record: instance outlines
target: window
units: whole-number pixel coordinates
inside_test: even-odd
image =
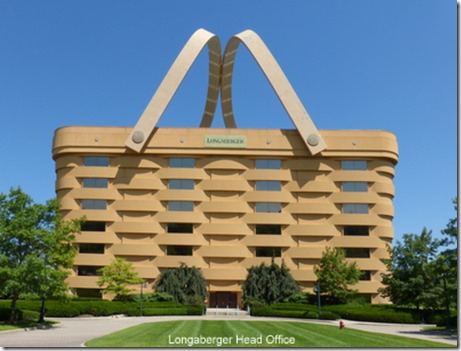
[[[169,201],[168,204],[168,211],[184,211],[188,212],[189,211],[193,211],[194,205],[195,204],[191,201]]]
[[[281,225],[270,225],[260,224],[255,226],[255,230],[256,234],[269,235],[280,235],[281,233]]]
[[[167,226],[167,232],[170,233],[193,233],[193,224],[189,223],[168,223]]]
[[[280,213],[281,211],[281,203],[273,202],[257,202],[255,206],[255,211],[259,213]]]
[[[255,249],[255,253],[256,257],[281,257],[281,248],[279,247],[256,247]]]
[[[191,158],[170,158],[169,161],[169,167],[174,168],[194,168],[195,166],[195,159]]]
[[[342,191],[345,192],[367,192],[368,190],[368,183],[366,182],[343,182],[342,185]]]
[[[343,248],[345,255],[346,258],[370,258],[370,249],[368,248]]]
[[[192,246],[167,246],[167,255],[170,256],[192,256],[193,249]]]
[[[83,187],[86,188],[107,188],[108,186],[108,179],[102,178],[84,178],[83,181]]]
[[[104,254],[105,246],[104,244],[79,244],[79,253],[101,254]]]
[[[110,162],[110,158],[109,157],[99,156],[87,156],[83,158],[83,162],[84,166],[91,166],[104,167],[108,167]]]
[[[256,181],[255,183],[257,192],[258,191],[280,191],[281,189],[281,182],[279,181]]]
[[[363,160],[344,160],[342,161],[341,162],[341,169],[344,170],[367,170],[368,168],[368,166],[367,161]]]
[[[81,200],[82,209],[88,209],[105,210],[107,207],[107,200],[106,200],[85,199]]]
[[[105,232],[105,228],[106,224],[105,222],[93,221],[87,221],[83,223],[81,227],[81,231],[88,231]]]
[[[169,182],[169,189],[177,189],[190,190],[194,189],[194,180],[188,179],[170,179]]]
[[[258,169],[280,169],[281,167],[281,160],[275,159],[259,159],[255,161],[255,168]]]
[[[343,204],[343,213],[346,214],[368,214],[369,207],[368,204]]]
[[[344,226],[343,228],[343,232],[344,236],[368,236],[369,234],[369,227],[367,226]]]
[[[360,276],[359,280],[364,281],[370,281],[371,279],[371,271],[366,270],[362,270],[361,272],[361,276]]]
[[[100,266],[78,266],[77,271],[78,276],[100,276],[101,274],[99,271],[99,269],[103,268]]]

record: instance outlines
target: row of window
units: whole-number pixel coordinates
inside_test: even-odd
[[[169,182],[169,189],[193,190],[195,185],[194,180],[188,179],[170,179]],[[281,191],[281,181],[255,181],[255,189],[258,191]],[[82,184],[83,188],[108,188],[108,179],[104,178],[84,178]]]
[[[110,158],[105,156],[85,156],[83,159],[84,166],[108,167],[110,164]],[[342,160],[341,163],[341,170],[368,170],[368,162],[365,160]],[[174,168],[195,168],[195,158],[169,158],[169,167]],[[255,169],[281,169],[281,160],[277,159],[256,159],[255,162]]]
[[[168,211],[192,212],[194,209],[194,201],[168,201],[167,206]],[[81,209],[103,210],[107,210],[107,200],[93,199],[81,199]],[[369,204],[342,204],[342,213],[347,214],[369,214]],[[279,203],[266,202],[256,203],[255,208],[256,212],[269,213],[279,213],[281,210],[281,204]]]
[[[167,233],[193,233],[193,223],[168,223],[166,226]],[[282,225],[264,224],[256,224],[255,227],[255,234],[271,234],[278,235],[282,233]],[[369,226],[343,226],[343,236],[369,236]],[[105,232],[106,227],[106,223],[101,221],[85,221],[81,228],[81,231],[101,232]]]
[[[166,252],[167,256],[193,256],[193,246],[166,246]],[[255,257],[281,257],[281,247],[255,247]],[[79,244],[79,253],[92,254],[104,254],[105,246],[104,244]]]
[[[88,166],[107,167],[110,165],[110,158],[103,156],[87,156],[83,158],[83,162],[84,166]],[[195,158],[169,158],[169,167],[174,168],[195,168]],[[273,159],[256,159],[255,162],[255,169],[281,169],[281,160]]]
[[[282,251],[282,247],[255,247],[255,257],[281,257]],[[370,248],[343,248],[346,258],[370,258]],[[193,248],[192,246],[167,246],[167,255],[192,256]]]
[[[169,189],[178,190],[193,190],[195,185],[195,181],[191,179],[170,179],[168,185]],[[368,192],[368,182],[341,182],[341,188],[343,192]],[[281,181],[255,181],[255,189],[258,191],[281,191],[282,185]],[[108,178],[84,178],[82,182],[83,188],[108,188]]]
[[[182,245],[178,246],[167,246],[166,251],[167,256],[192,256],[193,250],[193,246],[185,246]],[[255,257],[281,257],[282,249],[281,247],[255,247]],[[370,258],[370,249],[366,248],[343,248],[346,258]],[[79,246],[79,253],[92,254],[104,254],[105,248],[105,244],[85,244],[81,243]]]

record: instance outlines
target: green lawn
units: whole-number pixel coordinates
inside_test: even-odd
[[[181,348],[192,347],[321,347],[410,347],[414,348],[423,347],[456,347],[446,344],[383,334],[365,332],[346,328],[342,330],[334,326],[295,322],[255,321],[234,321],[187,320],[189,321],[175,321],[147,323],[126,329],[106,336],[91,340],[84,345],[88,347],[173,347]]]

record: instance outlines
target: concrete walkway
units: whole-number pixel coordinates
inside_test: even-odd
[[[216,320],[230,319],[239,320],[275,320],[292,321],[333,325],[338,325],[338,321],[306,320],[241,316],[237,317],[229,316],[225,317],[221,316],[176,316],[154,317],[121,317],[55,318],[51,319],[61,323],[51,329],[23,331],[25,330],[0,332],[0,346],[5,348],[10,347],[20,348],[37,347],[81,347],[86,341],[123,329],[136,325],[148,322],[153,322],[175,320],[195,320],[199,319]],[[422,331],[423,327],[428,327],[431,325],[418,325],[371,323],[345,320],[346,328],[352,328],[367,331],[391,334],[449,343],[453,345],[457,345],[457,340],[456,336],[445,336]]]

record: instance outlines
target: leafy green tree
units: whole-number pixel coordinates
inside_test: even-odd
[[[442,240],[444,246],[448,246],[439,256],[438,260],[442,262],[441,267],[441,271],[447,281],[448,287],[448,294],[449,304],[457,308],[457,293],[458,263],[458,218],[456,217],[450,219],[447,225],[447,228],[441,231],[447,237]],[[457,197],[453,201],[455,211],[458,212]]]
[[[243,294],[243,299],[245,303],[250,305],[255,303],[270,304],[282,301],[291,296],[300,292],[300,289],[298,285],[291,275],[288,269],[283,262],[281,266],[279,266],[272,260],[271,265],[267,266],[264,262],[257,266],[253,266],[248,269],[247,277],[242,286]]]
[[[45,299],[51,297],[61,297],[65,295],[68,289],[64,280],[70,272],[66,268],[71,268],[76,251],[72,244],[74,240],[74,234],[80,230],[82,219],[63,221],[59,213],[60,204],[58,200],[54,199],[47,201],[45,205],[35,203],[30,196],[23,192],[20,188],[12,189],[8,194],[0,193],[0,295],[11,298],[12,320],[15,315],[17,301],[20,297],[33,296],[43,299],[40,320],[43,321],[44,315]]]
[[[317,282],[320,286],[321,293],[334,303],[344,303],[351,297],[357,293],[357,291],[349,288],[352,285],[356,284],[359,280],[362,273],[355,262],[348,263],[346,260],[344,250],[340,248],[326,247],[326,249],[323,253],[321,258],[319,264],[314,266],[314,272],[317,277]]]
[[[458,261],[457,257],[458,235],[458,219],[456,217],[449,220],[446,229],[442,230],[442,234],[446,236],[446,238],[442,239],[442,245],[446,247],[437,257],[433,264],[436,274],[436,282],[440,291],[440,298],[438,299],[441,303],[446,311],[448,318],[450,313],[450,309],[457,310],[458,290]],[[454,208],[457,214],[458,207],[457,204],[457,198],[453,199]]]
[[[99,269],[101,276],[97,282],[99,286],[105,285],[104,292],[114,294],[116,300],[121,299],[126,295],[128,295],[133,289],[129,288],[130,285],[139,284],[143,282],[142,278],[140,278],[131,263],[122,258],[119,257],[114,259],[110,265]]]
[[[208,296],[206,281],[198,268],[194,267],[189,267],[185,264],[181,263],[180,267],[167,269],[162,272],[155,284],[155,288],[156,292],[165,292],[171,294],[176,302],[182,303],[199,304],[203,304]]]
[[[441,286],[436,280],[438,273],[434,264],[441,241],[432,237],[432,232],[424,228],[420,235],[412,234],[404,234],[403,238],[403,242],[397,241],[393,248],[389,248],[390,259],[386,261],[388,273],[382,274],[382,282],[386,287],[378,289],[384,297],[389,297],[394,304],[414,306],[418,309],[425,307],[429,308],[434,307],[438,307],[438,301],[440,296]]]

